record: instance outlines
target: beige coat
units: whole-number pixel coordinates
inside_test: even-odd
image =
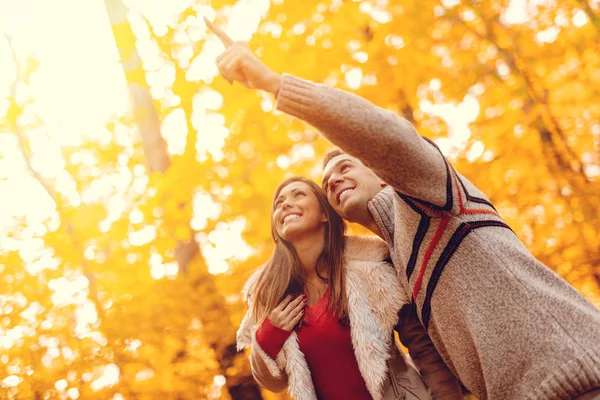
[[[411,302],[399,282],[393,267],[384,261],[388,256],[388,248],[384,242],[375,237],[352,237],[347,240],[345,256],[346,281],[352,342],[359,369],[365,381],[368,390],[374,399],[406,399],[417,400],[433,398],[438,399],[463,399],[457,380],[449,371],[420,325],[412,323],[417,318],[409,319],[405,327],[398,317],[400,309]],[[277,392],[287,389],[293,398],[299,400],[317,399],[307,363],[299,347],[296,332],[292,333],[274,361],[258,345],[255,334],[257,326],[249,310],[237,333],[238,348],[252,347],[251,364],[254,377],[266,389]],[[423,374],[422,378],[410,361],[394,343],[393,330],[398,321],[400,336]],[[258,276],[257,271],[246,284],[245,296],[250,306],[253,286]]]

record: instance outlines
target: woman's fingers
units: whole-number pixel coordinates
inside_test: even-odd
[[[304,300],[303,299],[289,314],[295,317],[299,312],[303,310],[306,305],[306,301]]]
[[[299,295],[297,298],[292,301],[284,308],[283,313],[283,314],[287,315],[291,313],[299,304],[304,304],[304,295]]]
[[[304,308],[306,305],[306,301],[302,301],[294,307],[290,312],[287,317],[287,321],[288,325],[292,327],[296,325],[298,319],[298,315],[302,316],[304,312]]]
[[[304,308],[307,302],[303,301],[297,302],[298,298],[287,306],[289,307],[295,304],[295,306],[289,310],[289,312],[285,315],[283,323],[282,322],[283,329],[290,330],[294,328],[294,327],[304,314]],[[304,296],[299,296],[297,297],[302,298]]]
[[[304,308],[306,305],[306,299],[305,295],[300,295],[293,299],[292,295],[287,295],[280,303],[270,314],[269,318],[272,324],[284,330],[291,330],[303,316],[304,312]]]
[[[301,310],[291,321],[288,326],[288,329],[286,330],[290,330],[294,328],[302,318],[304,315],[305,311],[303,310]]]
[[[286,307],[291,301],[293,297],[292,297],[291,293],[290,295],[287,295],[281,302],[273,311],[283,312],[283,311]]]

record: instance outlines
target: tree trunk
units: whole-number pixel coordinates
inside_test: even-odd
[[[147,162],[150,171],[164,173],[171,164],[166,145],[160,131],[160,120],[154,104],[138,52],[136,48],[136,39],[127,18],[128,11],[122,0],[105,0],[105,5],[111,25],[128,86],[128,90],[134,117],[140,133]],[[235,358],[242,355],[236,352],[235,338],[227,335],[225,343],[213,341],[210,344],[214,351],[220,366],[221,373],[227,378],[226,385],[232,399],[262,399],[259,388],[249,373],[241,375],[229,376],[227,370],[234,365]],[[175,258],[181,271],[185,273],[191,265],[206,269],[203,262],[191,262],[197,257],[202,257],[199,247],[193,238],[188,242],[180,244],[175,252]],[[202,278],[202,283],[192,283],[192,287],[201,287],[205,292],[218,293],[214,280],[207,271],[197,271]],[[234,333],[235,329],[229,321],[228,312],[222,297],[216,306],[219,310],[225,324],[230,326],[221,326],[221,330]]]

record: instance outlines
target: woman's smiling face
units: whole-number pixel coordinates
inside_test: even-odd
[[[289,184],[282,188],[275,199],[273,206],[273,222],[278,234],[284,239],[291,242],[306,235],[310,235],[315,233],[322,229],[327,219],[320,205],[316,195],[308,184],[300,181],[296,181]]]

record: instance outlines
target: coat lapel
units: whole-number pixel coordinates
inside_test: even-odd
[[[387,374],[387,362],[391,354],[390,349],[393,338],[393,328],[397,321],[398,312],[403,305],[409,303],[408,298],[402,290],[392,265],[379,261],[387,258],[387,245],[379,239],[363,237],[353,237],[348,239],[346,254],[346,289],[353,347],[360,370],[371,396],[375,399],[381,398],[383,387]]]
[[[390,357],[389,348],[391,341],[391,333],[384,330],[371,311],[369,305],[366,293],[361,291],[362,287],[354,279],[350,279],[350,274],[346,274],[347,292],[349,307],[349,316],[351,331],[351,337],[355,355],[357,360],[360,371],[365,381],[367,388],[374,399],[379,399],[387,368],[387,359]]]
[[[252,346],[252,351],[256,351],[265,362],[271,374],[275,377],[280,377],[283,370],[288,374],[288,392],[293,399],[302,400],[317,400],[317,398],[312,380],[311,374],[305,358],[299,347],[298,338],[296,332],[293,332],[284,344],[283,348],[280,352],[275,360],[271,359],[261,348],[256,341],[256,331],[258,327],[251,313],[252,289],[262,269],[258,269],[250,278],[247,282],[242,292],[244,299],[248,305],[248,310],[243,318],[237,333],[237,348],[240,350]]]
[[[279,364],[284,367],[288,375],[288,390],[292,399],[305,400],[317,400],[317,398],[310,371],[304,356],[299,347],[298,338],[296,332],[293,332],[285,343],[283,349],[277,357]]]

